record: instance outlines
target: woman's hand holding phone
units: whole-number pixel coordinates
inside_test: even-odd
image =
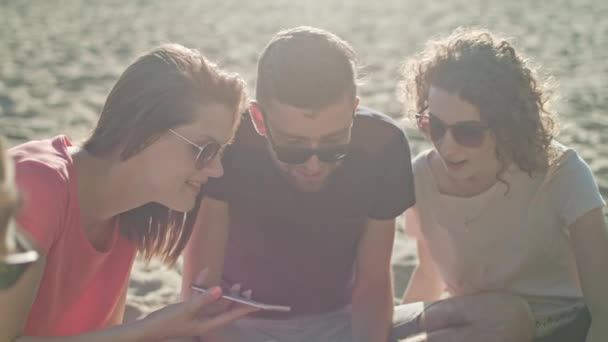
[[[260,309],[247,305],[239,304],[228,307],[222,312],[210,314],[207,310],[210,306],[214,305],[222,298],[222,291],[220,287],[214,287],[203,293],[199,293],[195,294],[184,302],[170,305],[152,313],[141,321],[145,329],[149,327],[150,335],[149,337],[155,340],[171,339],[175,338],[191,336],[201,336],[206,334],[213,330],[226,325],[248,314],[259,310]],[[203,284],[206,275],[206,271],[202,271],[197,278],[197,284]]]

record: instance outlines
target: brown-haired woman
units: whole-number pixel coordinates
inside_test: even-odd
[[[40,269],[38,276],[21,278],[10,290],[12,295],[8,305],[0,304],[0,341],[44,341],[48,338],[34,336],[70,336],[69,341],[127,341],[158,340],[204,334],[211,329],[250,312],[251,308],[239,307],[212,317],[200,315],[203,307],[219,298],[221,290],[217,288],[186,302],[164,308],[139,321],[114,327],[122,322],[130,270],[137,250],[146,258],[158,256],[170,265],[176,261],[191,233],[201,188],[210,177],[220,177],[223,171],[218,155],[234,134],[245,97],[244,83],[238,76],[224,72],[197,51],[169,43],[142,56],[126,69],[110,92],[93,133],[82,146],[75,146],[64,136],[22,144],[9,150],[16,166],[16,180],[25,201],[17,221],[32,236],[43,257],[36,263]]]
[[[608,273],[603,269],[608,256],[608,240],[602,210],[605,205],[589,167],[575,151],[554,141],[554,120],[548,107],[545,85],[534,73],[527,62],[508,41],[482,29],[459,29],[449,36],[429,43],[422,53],[409,61],[404,68],[403,96],[418,127],[432,143],[434,148],[420,154],[413,162],[417,204],[406,212],[406,230],[417,240],[419,261],[404,296],[404,303],[432,302],[418,321],[428,341],[608,341]],[[417,304],[409,304],[395,310],[397,316],[404,315]],[[449,299],[437,301],[447,294]]]

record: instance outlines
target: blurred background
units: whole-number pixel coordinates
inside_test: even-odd
[[[593,169],[604,197],[608,198],[608,120],[605,112],[608,108],[608,2],[603,0],[434,0],[302,0],[298,1],[280,0],[169,0],[94,1],[76,0],[0,0],[0,134],[6,136],[11,145],[31,139],[46,138],[62,133],[77,141],[88,135],[110,89],[122,71],[140,54],[161,43],[176,42],[199,49],[208,57],[224,67],[242,74],[252,91],[255,80],[255,68],[258,54],[276,31],[299,25],[310,25],[330,30],[350,42],[359,54],[364,84],[360,91],[363,104],[383,111],[394,117],[400,117],[401,107],[395,94],[399,66],[405,58],[420,50],[427,39],[446,34],[459,25],[479,25],[512,37],[516,47],[527,54],[534,65],[542,65],[541,74],[554,77],[557,92],[553,107],[559,115],[562,128],[559,140],[576,148]],[[152,306],[175,299],[179,280],[179,269],[171,281],[150,276],[160,265],[138,265],[140,273],[135,272],[130,291],[130,300],[136,316],[147,311],[147,302],[154,302]],[[395,250],[396,292],[400,295],[415,259],[412,244],[400,234]],[[415,154],[427,145],[411,124],[404,120]],[[156,289],[163,292],[147,299]]]

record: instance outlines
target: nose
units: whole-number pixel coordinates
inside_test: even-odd
[[[451,131],[449,128],[442,138],[436,141],[435,144],[437,151],[443,156],[448,156],[457,152],[460,145],[455,141]]]
[[[322,164],[317,155],[312,155],[303,165],[303,166],[308,174],[314,174],[320,171]]]
[[[207,165],[201,170],[207,177],[217,178],[221,177],[224,173],[224,169],[221,160],[220,156],[218,155]]]

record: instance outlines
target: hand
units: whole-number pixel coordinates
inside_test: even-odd
[[[202,311],[202,315],[210,316],[214,316],[227,311],[235,305],[237,305],[234,302],[226,299],[220,298],[220,299],[205,307]],[[247,299],[251,299],[252,292],[251,290],[243,291],[241,294],[241,284],[234,284],[229,290],[229,294],[233,296],[240,296]],[[204,282],[204,276],[200,279],[197,279],[197,284],[200,284]],[[206,275],[206,269],[198,275],[201,278],[201,274]]]
[[[221,288],[217,287],[213,287],[205,293],[197,293],[187,300],[181,303],[173,304],[154,312],[145,318],[142,323],[147,327],[150,327],[150,337],[159,340],[193,336],[199,336],[204,335],[215,329],[226,325],[241,317],[259,310],[254,307],[238,304],[218,314],[210,314],[205,311],[209,306],[218,302],[222,294]],[[203,284],[206,272],[202,271],[197,278],[197,284]]]

